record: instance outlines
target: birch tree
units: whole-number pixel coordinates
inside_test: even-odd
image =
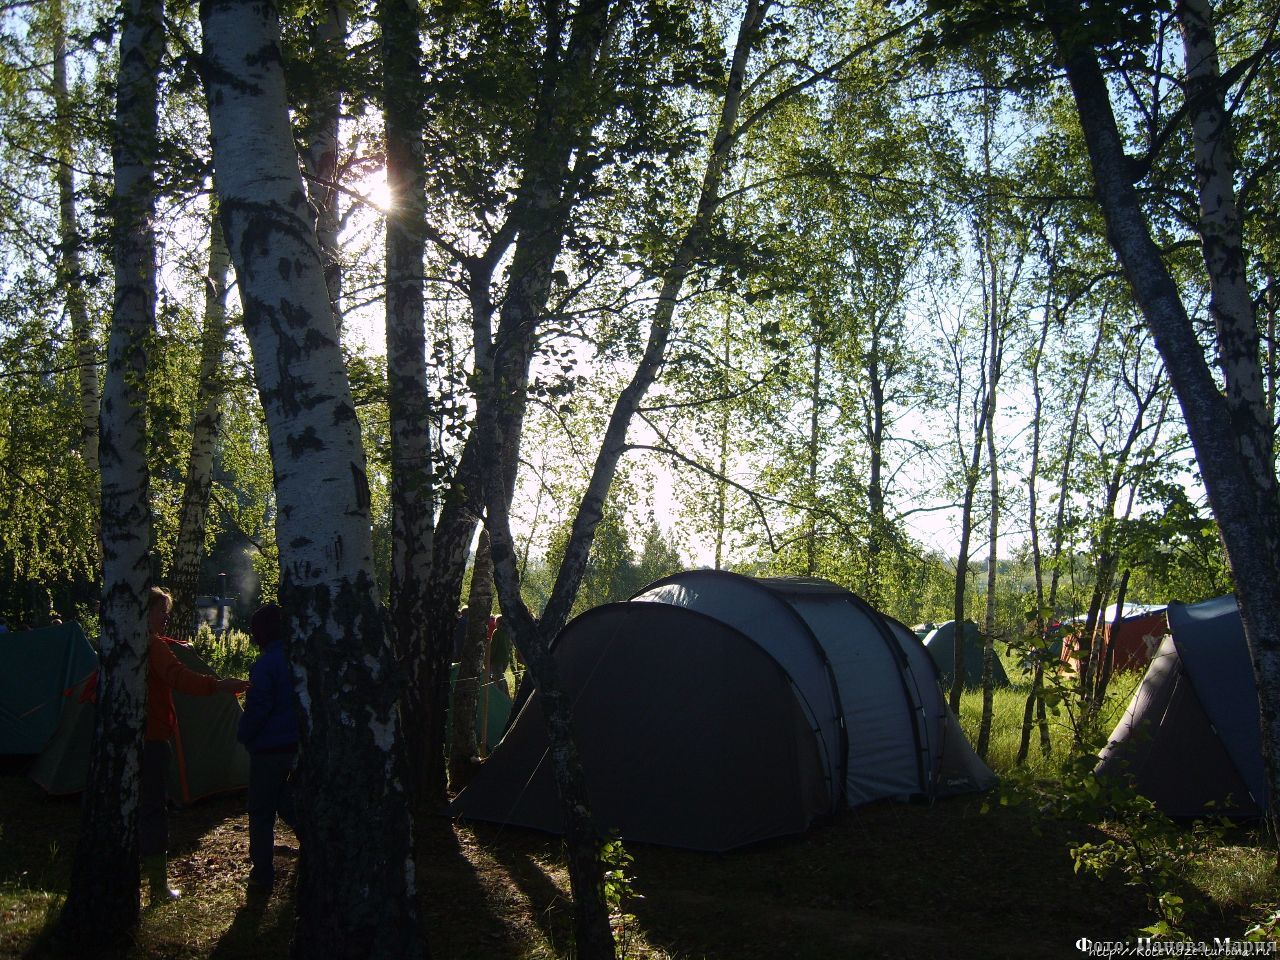
[[[613,957],[614,945],[603,895],[603,870],[599,855],[601,835],[592,821],[583,773],[573,744],[571,704],[559,683],[549,644],[566,622],[586,566],[594,533],[604,513],[605,500],[624,450],[631,420],[662,365],[680,290],[708,233],[719,199],[719,189],[736,135],[748,61],[757,43],[770,0],[748,0],[733,50],[727,86],[692,222],[683,234],[664,273],[643,356],[632,377],[616,401],[587,488],[574,519],[569,543],[543,616],[536,621],[520,596],[515,546],[510,527],[509,506],[514,478],[509,471],[518,449],[520,421],[505,413],[524,392],[530,355],[506,350],[492,352],[484,369],[497,403],[483,404],[477,425],[485,484],[486,525],[491,534],[495,584],[503,612],[537,684],[548,730],[554,775],[565,816],[580,957],[589,958]]]
[[[212,0],[201,7],[207,92],[218,191],[225,235],[235,265],[259,390],[267,420],[278,507],[277,528],[281,567],[280,600],[289,624],[291,666],[301,710],[299,833],[304,852],[300,868],[294,950],[300,956],[405,958],[424,955],[395,667],[373,578],[368,478],[316,232],[289,125],[276,8],[270,1]]]
[[[305,119],[301,157],[310,199],[317,212],[317,237],[325,264],[325,280],[332,307],[341,327],[341,306],[343,279],[343,257],[339,237],[342,215],[339,185],[340,122],[342,110],[341,68],[346,58],[346,42],[348,30],[347,8],[344,0],[323,0],[311,14],[312,82],[304,91]],[[405,24],[410,28],[417,20],[411,17]]]
[[[1224,542],[1257,681],[1264,748],[1273,805],[1280,797],[1280,584],[1280,506],[1275,473],[1273,425],[1266,416],[1256,318],[1231,295],[1233,273],[1244,277],[1244,264],[1237,251],[1239,232],[1235,214],[1230,123],[1217,62],[1209,5],[1181,5],[1179,13],[1187,35],[1187,92],[1201,210],[1199,229],[1213,301],[1214,339],[1226,392],[1218,388],[1175,279],[1154,240],[1151,225],[1134,188],[1133,165],[1125,148],[1097,51],[1113,24],[1091,17],[1073,0],[1053,5],[1047,24],[1066,72],[1089,153],[1097,198],[1107,224],[1108,236],[1162,356],[1184,416],[1202,476]]]
[[[139,776],[144,725],[148,637],[146,608],[150,579],[151,522],[146,454],[146,343],[155,326],[156,280],[154,217],[158,71],[165,41],[163,4],[156,0],[131,0],[123,7],[113,151],[112,229],[115,290],[99,439],[99,464],[102,486],[103,601],[98,696],[89,772],[83,804],[81,838],[77,845],[68,895],[61,917],[61,927],[78,946],[91,949],[103,941],[114,945],[138,919],[140,905],[138,835]]]
[[[391,205],[387,223],[386,252],[386,324],[391,452],[392,554],[390,586],[390,620],[405,695],[406,739],[412,767],[420,771],[414,779],[414,794],[421,799],[438,799],[444,783],[432,773],[437,743],[432,738],[428,698],[438,687],[428,666],[439,661],[429,654],[433,625],[442,643],[452,634],[439,634],[441,622],[431,617],[435,498],[424,323],[425,185],[420,37],[421,12],[416,0],[383,0],[378,9],[382,34],[384,123],[387,149],[386,168]]]
[[[101,398],[98,377],[98,360],[94,327],[90,318],[83,285],[82,248],[84,240],[78,224],[75,180],[73,166],[74,125],[67,71],[67,16],[63,0],[50,0],[48,11],[53,34],[52,93],[55,110],[53,128],[56,178],[58,187],[61,246],[59,286],[63,289],[76,348],[81,411],[81,454],[86,464],[96,465],[98,460],[98,423]]]
[[[176,639],[188,641],[195,635],[195,602],[204,550],[212,490],[214,459],[222,418],[222,401],[226,388],[224,364],[228,335],[226,299],[230,260],[214,201],[211,206],[208,272],[205,279],[204,322],[202,332],[199,377],[179,526],[169,578],[174,599],[170,622],[170,633]]]
[[[474,557],[465,632],[451,704],[450,781],[464,787],[473,770],[476,758],[482,755],[480,747],[487,737],[487,730],[476,724],[477,707],[488,694],[488,627],[493,601],[493,573],[489,533],[482,528]]]

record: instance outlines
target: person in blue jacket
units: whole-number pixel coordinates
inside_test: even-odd
[[[298,747],[298,713],[292,679],[284,651],[284,619],[279,605],[269,603],[256,610],[250,621],[251,641],[262,651],[249,672],[250,683],[236,736],[250,754],[250,773],[247,805],[249,821],[250,872],[248,882],[249,896],[266,899],[270,895],[274,881],[274,840],[277,815],[292,827],[295,821],[290,777],[296,763]]]

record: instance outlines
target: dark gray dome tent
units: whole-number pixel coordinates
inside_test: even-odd
[[[1130,776],[1138,792],[1171,817],[1191,817],[1208,813],[1244,817],[1260,815],[1267,807],[1269,792],[1263,764],[1258,699],[1251,662],[1235,597],[1230,595],[1190,605],[1171,603],[1167,612],[1170,634],[1164,637],[1126,711],[1112,733],[1095,770],[1098,776]]]
[[[568,624],[553,646],[562,681],[574,704],[574,733],[597,823],[629,840],[716,851],[802,831],[818,816],[881,798],[935,797],[988,788],[996,778],[973,752],[940,694],[935,667],[914,633],[834,583],[810,579],[755,579],[718,571],[690,571],[655,582],[630,600],[593,609]],[[540,700],[535,690],[475,780],[457,797],[452,810],[462,817],[561,832],[563,825],[552,777]]]
[[[954,653],[956,633],[955,621],[947,621],[934,629],[923,638],[923,642],[938,669],[941,682],[946,687],[950,687],[954,673]],[[978,687],[982,686],[984,649],[981,633],[974,622],[967,620],[963,623],[965,687]],[[1009,681],[999,655],[993,655],[993,687],[1009,686]]]

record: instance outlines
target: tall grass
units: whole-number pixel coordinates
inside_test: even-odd
[[[990,741],[986,762],[997,774],[1010,773],[1019,767],[1016,760],[1021,737],[1025,704],[1031,687],[1029,683],[1017,683],[993,690],[993,710]],[[1047,756],[1041,751],[1039,730],[1033,727],[1029,753],[1022,769],[1036,778],[1051,779],[1058,776],[1061,763],[1070,756],[1074,738],[1074,728],[1070,713],[1064,706],[1049,710],[1047,721],[1050,737],[1050,752]],[[1142,674],[1133,672],[1114,675],[1098,718],[1098,727],[1105,733],[1110,731],[1120,719],[1140,681]],[[966,689],[961,700],[960,721],[967,737],[976,743],[982,712],[982,693],[980,689]]]
[[[258,655],[258,650],[253,646],[247,633],[235,630],[229,630],[220,635],[213,632],[207,624],[201,624],[191,645],[219,676],[247,677],[248,671]]]

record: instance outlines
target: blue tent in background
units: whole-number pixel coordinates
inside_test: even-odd
[[[940,680],[944,688],[950,687],[954,673],[954,648],[956,632],[954,620],[940,625],[923,638],[923,642],[938,669]],[[981,687],[983,672],[983,643],[982,636],[976,624],[967,620],[963,623],[965,687]],[[993,661],[993,685],[997,687],[1009,686],[1009,681],[999,656],[995,655]]]
[[[0,754],[36,754],[43,750],[57,728],[66,693],[81,683],[97,670],[97,655],[77,623],[69,623],[27,631],[0,633]]]
[[[1130,776],[1138,791],[1169,816],[1187,817],[1210,813],[1232,816],[1258,816],[1268,807],[1269,791],[1263,763],[1258,701],[1252,666],[1235,597],[1230,595],[1192,605],[1170,604],[1167,612],[1171,634],[1164,638],[1131,702],[1102,752],[1095,772],[1100,776]]]

